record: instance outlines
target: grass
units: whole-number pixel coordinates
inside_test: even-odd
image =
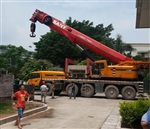
[[[12,103],[8,102],[1,102],[0,105],[0,114],[6,114],[15,113],[15,111],[16,111],[12,105]]]
[[[10,100],[6,100],[4,101],[0,101],[0,114],[1,118],[4,117],[18,113],[17,112],[17,108],[16,107],[12,105],[12,101]],[[38,104],[33,102],[31,103],[32,102],[28,103],[27,102],[25,110],[28,110],[42,106],[40,105],[42,104]]]

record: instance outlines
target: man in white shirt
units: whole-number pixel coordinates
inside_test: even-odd
[[[45,83],[45,81],[43,81],[41,87],[40,86],[41,94],[41,102],[43,102],[43,97],[44,99],[44,103],[46,103],[46,97],[48,89]]]

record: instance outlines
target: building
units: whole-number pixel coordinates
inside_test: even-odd
[[[86,66],[87,65],[68,65],[68,70],[71,76],[71,77],[76,78],[85,78],[86,76],[86,71],[87,73]]]
[[[136,6],[137,10],[136,15],[136,28],[150,28],[150,0],[136,0]]]
[[[144,57],[146,59],[150,59],[150,43],[130,43],[130,44],[135,50],[136,51],[132,51],[132,56],[140,55]]]
[[[136,0],[136,9],[137,7],[136,16],[136,28],[150,28],[150,0]],[[143,56],[147,59],[150,59],[150,43],[143,43],[139,44],[135,43],[130,44],[133,45],[131,46],[137,50],[133,52],[132,55],[134,56],[138,54],[142,55]]]

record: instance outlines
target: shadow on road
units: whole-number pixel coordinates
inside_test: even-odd
[[[108,99],[107,98],[104,94],[98,94],[100,93],[97,94],[90,98],[104,99]],[[66,93],[62,92],[59,96],[58,96],[55,98],[64,97],[68,96]],[[122,96],[120,94],[117,99],[116,97],[116,100],[124,100]],[[35,94],[36,95],[41,95],[40,91],[36,91]],[[137,100],[137,99],[138,98],[134,99]],[[79,95],[79,97],[80,97],[80,96]],[[78,98],[78,97],[77,96],[77,98]],[[83,96],[83,98],[84,98],[84,97]]]
[[[99,94],[97,95],[96,95],[90,98],[104,99],[107,99],[107,97],[102,94],[103,95]],[[62,97],[65,96],[66,98],[67,95],[63,93],[58,96]],[[116,99],[119,100],[123,100],[123,98],[124,97],[120,96]],[[84,98],[86,97],[81,97]],[[77,96],[77,98],[78,98],[78,97]]]

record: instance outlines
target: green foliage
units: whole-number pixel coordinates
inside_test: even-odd
[[[144,57],[141,55],[137,55],[132,58],[135,60],[144,60]]]
[[[119,111],[122,118],[122,124],[126,125],[127,126],[133,127],[134,125],[134,123],[138,122],[138,125],[140,121],[142,116],[148,109],[150,105],[150,99],[146,100],[140,99],[139,100],[130,102],[124,101],[126,102],[120,103],[120,109]]]
[[[0,105],[0,114],[2,114],[13,113],[14,112],[13,108],[12,103],[5,102],[1,102]]]
[[[145,80],[150,80],[150,71],[149,71],[144,79]]]
[[[18,47],[11,45],[4,46],[6,45],[2,45],[1,44],[0,49],[3,52],[1,53],[0,54],[0,68],[2,68],[9,73],[11,73],[15,75],[15,77],[18,77],[18,73],[23,66],[27,59],[28,61],[29,57],[30,59],[32,54],[33,53],[29,52],[22,47],[20,47],[22,46]]]
[[[123,50],[124,46],[124,43],[122,41],[122,36],[121,35],[117,35],[116,40],[114,45],[114,49],[119,52],[122,53],[124,53],[124,48]]]
[[[115,50],[121,53],[122,54],[126,55],[127,57],[131,57],[132,55],[131,56],[132,51],[135,51],[135,49],[129,44],[124,43],[122,40],[122,36],[118,34],[116,37],[116,40],[114,42],[114,48],[113,46],[114,50]]]
[[[31,59],[29,60],[27,60],[29,61],[25,63],[25,64],[20,71],[20,75],[21,79],[25,80],[26,81],[27,81],[31,72],[41,70],[48,70],[53,68],[53,63],[52,65],[49,61],[45,60],[41,60]]]
[[[4,115],[3,114],[8,116],[9,115],[13,115],[11,114],[17,113],[17,108],[12,105],[12,101],[10,100],[2,100],[4,101],[0,101],[0,115]],[[26,110],[28,110],[42,106],[42,104],[38,103],[27,103],[26,106]]]
[[[86,65],[86,60],[84,60],[80,62],[79,61],[78,65]]]
[[[36,50],[35,57],[37,59],[45,59],[51,62],[56,66],[58,65],[63,66],[65,65],[65,58],[71,58],[76,60],[79,56],[80,55],[82,55],[78,52],[76,52],[77,50],[76,46],[75,48],[71,43],[68,42],[70,41],[61,35],[53,31],[50,32],[52,33],[48,33],[45,35],[43,35],[39,42],[35,43],[34,43],[36,47],[35,52]]]

